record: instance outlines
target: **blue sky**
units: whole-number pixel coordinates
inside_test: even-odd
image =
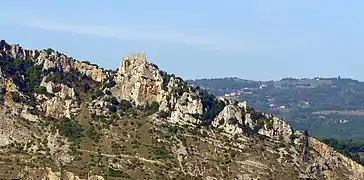
[[[1,39],[5,39],[10,43],[17,43],[26,48],[37,49],[42,49],[50,47],[80,60],[88,60],[103,67],[116,69],[119,65],[120,61],[126,54],[134,52],[146,52],[149,59],[163,69],[187,79],[210,77],[222,77],[233,76],[247,79],[262,80],[280,79],[284,77],[313,77],[318,76],[325,77],[340,76],[364,80],[364,74],[362,70],[364,66],[364,1],[354,0],[350,1],[334,0],[327,1],[307,0],[274,0],[269,1],[257,0],[252,1],[238,0],[227,0],[223,1],[207,0],[192,1],[148,0],[84,0],[74,1],[68,0],[56,1],[32,0],[2,1],[2,17],[0,21],[0,31]]]

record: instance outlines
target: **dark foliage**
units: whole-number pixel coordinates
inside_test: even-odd
[[[155,159],[166,159],[168,158],[168,154],[169,154],[165,146],[161,146],[163,147],[154,147],[151,149],[151,153],[154,155]]]
[[[130,179],[131,177],[131,176],[122,171],[117,169],[109,168],[108,172],[108,176],[113,177],[119,177],[125,179]]]
[[[264,118],[257,119],[256,121],[256,125],[254,127],[254,132],[256,132],[257,133],[260,129],[264,127],[265,124],[269,122],[269,120],[264,117]]]
[[[34,92],[40,94],[47,94],[47,90],[46,87],[42,86],[39,86],[35,88]]]
[[[68,138],[70,140],[75,143],[79,143],[80,142],[80,138],[84,136],[83,134],[83,130],[81,126],[82,125],[79,125],[77,121],[72,120],[68,118],[64,118],[60,119],[57,125],[58,128],[61,135]]]
[[[210,94],[206,91],[201,90],[200,93],[201,99],[203,106],[204,112],[203,116],[203,120],[204,120],[209,123],[222,111],[225,106],[225,103],[222,101],[217,99],[214,95]]]
[[[11,77],[13,81],[19,88],[19,90],[27,94],[30,94],[35,92],[39,85],[41,80],[41,77],[45,76],[48,72],[42,71],[42,67],[38,65],[36,65],[30,60],[13,59],[9,56],[5,55],[0,57],[0,65],[2,68],[3,73],[4,73],[9,77]]]
[[[115,113],[117,112],[117,107],[114,105],[109,105],[108,108],[110,112]]]
[[[113,80],[111,79],[105,83],[105,87],[110,88],[114,87],[116,84],[117,83]]]
[[[51,48],[48,48],[44,50],[47,54],[50,54],[54,52],[55,51]]]
[[[249,136],[251,136],[255,134],[255,131],[250,128],[249,126],[244,123],[240,124],[238,124],[239,126],[243,131],[244,135]]]
[[[159,108],[159,103],[154,101],[151,103],[147,103],[144,108],[145,114],[147,115],[151,115],[157,112],[158,112]]]
[[[155,69],[159,69],[159,68],[156,64],[152,63],[151,62],[151,67],[152,65]]]
[[[84,63],[88,65],[90,65],[92,64],[88,61],[82,61],[82,63]]]
[[[223,125],[225,122],[224,118],[221,118],[219,121],[219,125]]]
[[[101,135],[94,126],[91,125],[86,131],[85,133],[87,137],[91,138],[91,139],[96,141],[96,142],[100,139]]]
[[[118,109],[123,112],[129,112],[132,108],[132,103],[131,105],[130,101],[126,100],[120,100],[119,104]]]
[[[27,102],[25,98],[21,96],[20,95],[18,92],[11,92],[12,98],[14,102],[19,103],[26,103]]]
[[[111,96],[112,94],[112,92],[108,90],[105,90],[105,94]]]
[[[167,87],[171,77],[174,77],[173,73],[172,75],[171,75],[164,71],[160,70],[159,73],[161,74],[163,81],[162,88],[165,90],[167,90]]]
[[[72,70],[68,72],[64,72],[56,71],[54,72],[48,76],[47,81],[51,81],[55,83],[61,83],[69,87],[73,87],[78,95],[91,96],[92,99],[96,99],[96,98],[104,95],[103,91],[101,90],[100,89],[101,83],[95,81],[91,79],[91,77],[84,75],[86,74],[81,74],[80,72],[75,70]]]
[[[117,101],[116,97],[110,97],[108,101],[112,104],[116,106],[118,106],[120,104],[118,100]]]

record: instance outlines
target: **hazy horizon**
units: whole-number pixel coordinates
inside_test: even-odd
[[[339,76],[360,80],[364,80],[362,69],[364,53],[361,49],[364,38],[363,32],[364,2],[360,1],[345,2],[341,1],[320,2],[316,1],[293,1],[281,0],[272,2],[254,1],[186,1],[182,2],[148,1],[113,1],[103,2],[99,1],[75,2],[66,0],[61,2],[32,2],[21,0],[12,2],[8,1],[2,3],[4,14],[8,14],[10,18],[1,18],[0,23],[1,38],[12,44],[19,44],[26,48],[37,49],[52,48],[80,60],[87,60],[106,68],[117,69],[123,56],[135,52],[146,52],[150,61],[156,64],[162,69],[187,79],[194,79],[224,77],[238,77],[243,79],[260,80],[277,80],[288,77],[300,78],[321,77],[335,77]]]

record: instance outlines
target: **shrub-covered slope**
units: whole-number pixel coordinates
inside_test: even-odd
[[[81,62],[51,49],[41,50],[26,50],[17,45],[10,45],[1,40],[0,47],[0,59],[1,67],[0,86],[2,90],[0,112],[0,162],[0,177],[7,179],[11,178],[30,179],[159,179],[291,179],[309,178],[314,179],[364,179],[363,167],[350,159],[335,151],[324,143],[292,129],[288,124],[276,117],[257,111],[243,103],[219,99],[199,88],[190,86],[180,78],[162,71],[155,65],[147,61],[144,53],[131,54],[125,57],[117,70],[105,70],[85,61]]]

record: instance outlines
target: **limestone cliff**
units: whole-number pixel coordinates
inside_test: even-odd
[[[159,102],[161,101],[161,97],[163,93],[162,88],[162,81],[163,81],[158,69],[146,60],[146,53],[137,53],[126,56],[121,63],[117,74],[116,81],[116,85],[113,91],[116,96],[120,99],[126,99],[131,101],[135,103],[135,105],[145,105],[146,103],[150,103],[154,101]]]
[[[23,49],[20,45],[16,44],[17,45],[11,45],[7,44],[3,40],[1,43],[0,41],[1,47],[2,56],[8,55],[15,59],[31,60],[37,65],[41,65],[43,70],[47,70],[53,68],[55,68],[60,71],[65,72],[69,72],[73,70],[77,70],[86,75],[91,77],[94,80],[99,82],[103,81],[108,77],[108,73],[94,65],[92,65],[85,61],[78,61],[59,52],[51,49],[39,50],[29,50]]]

